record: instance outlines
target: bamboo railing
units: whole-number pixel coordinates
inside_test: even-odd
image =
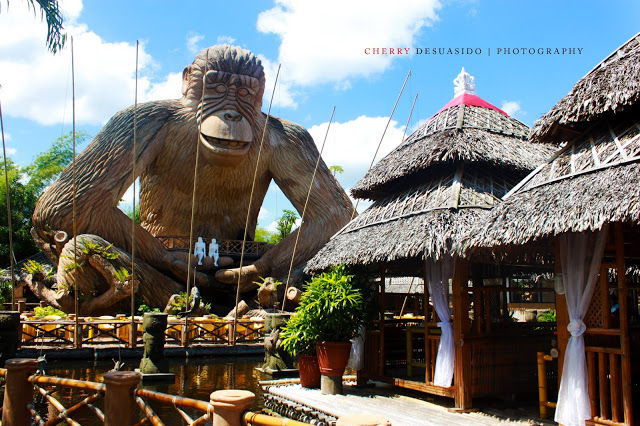
[[[237,424],[261,426],[282,425],[296,426],[308,424],[300,422],[247,411],[253,404],[255,396],[251,391],[225,390],[212,392],[209,402],[138,388],[142,378],[140,373],[129,371],[109,371],[103,378],[104,383],[75,380],[36,374],[37,359],[9,359],[6,364],[6,368],[0,368],[0,383],[4,388],[4,400],[0,412],[2,416],[2,424],[34,424],[42,426],[56,425],[65,422],[72,425],[81,425],[75,418],[82,408],[85,417],[89,411],[99,423],[110,424],[126,424],[163,426],[166,422],[150,407],[150,402],[172,408],[178,412],[187,425],[194,426],[209,424]],[[74,402],[68,409],[55,395],[64,394],[64,389],[79,391],[79,401]],[[39,395],[47,404],[35,403],[35,396]],[[95,405],[100,402],[104,402],[104,411]]]
[[[54,318],[50,319],[21,319],[22,336],[21,341],[21,347],[76,347],[104,345],[125,346],[138,346],[143,344],[142,317],[134,317],[133,323],[130,317],[121,317],[112,318],[101,317],[95,318],[80,318],[77,325],[81,329],[77,343],[75,337],[75,321],[71,319]],[[264,338],[264,320],[259,318],[247,319],[239,319],[237,327],[233,328],[233,318],[211,318],[203,317],[189,318],[185,326],[185,320],[170,316],[165,334],[167,346],[218,345],[233,345],[234,339],[237,344],[255,344],[262,343]],[[184,333],[186,326],[189,332]]]

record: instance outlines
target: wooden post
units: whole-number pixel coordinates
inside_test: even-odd
[[[610,419],[610,391],[608,373],[609,371],[607,363],[607,358],[605,353],[601,352],[598,355],[599,390],[600,413],[600,417],[606,419]]]
[[[255,393],[244,390],[219,390],[210,394],[210,403],[213,407],[213,413],[212,426],[239,426],[243,424],[243,415],[253,404],[255,400]]]
[[[586,352],[587,359],[588,383],[588,389],[590,402],[591,412],[594,417],[598,410],[598,403],[597,388],[596,389],[597,382],[596,376],[597,368],[596,370],[595,352]]]
[[[544,419],[548,418],[548,414],[547,403],[548,399],[547,386],[546,367],[544,358],[545,354],[542,352],[537,352],[538,381],[539,397],[539,406],[540,418]]]
[[[618,282],[618,295],[620,326],[620,331],[622,374],[622,393],[624,412],[624,422],[629,425],[634,424],[632,394],[631,371],[631,358],[629,328],[629,323],[627,297],[626,269],[624,247],[624,233],[622,223],[614,223],[616,255],[616,263]]]
[[[134,396],[133,391],[141,381],[141,373],[130,371],[110,371],[104,375],[103,380],[106,386],[104,411],[105,417],[104,426],[116,426],[133,425],[137,412],[137,407]]]
[[[32,424],[31,413],[27,406],[33,399],[33,384],[28,380],[28,376],[36,372],[38,362],[34,359],[24,359],[14,358],[6,361],[5,366],[7,370],[6,377],[3,407],[2,412],[2,425],[7,426],[20,426]]]
[[[385,306],[386,267],[386,263],[381,263],[380,282],[381,282],[380,289],[380,348],[380,353],[378,369],[378,376],[384,376],[385,358]]]
[[[455,347],[454,366],[455,406],[457,410],[465,410],[470,409],[472,404],[471,381],[470,344],[465,342],[465,338],[469,336],[468,297],[468,264],[466,260],[461,258],[456,258],[452,284],[453,302],[453,320],[454,342]]]
[[[423,279],[424,283],[423,302],[423,309],[425,333],[424,347],[425,361],[425,383],[431,383],[433,379],[431,372],[431,346],[429,336],[429,327],[428,323],[430,322],[430,307],[429,302],[430,296],[428,287],[427,264],[429,259],[425,256],[424,262]]]

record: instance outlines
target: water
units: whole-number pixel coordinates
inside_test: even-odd
[[[174,383],[154,384],[145,383],[142,387],[149,390],[208,401],[211,392],[224,389],[238,389],[249,390],[256,394],[256,401],[251,410],[258,411],[262,408],[262,391],[258,382],[268,378],[254,368],[263,365],[263,356],[233,357],[169,358],[171,371],[176,375]],[[47,375],[101,383],[103,375],[114,367],[111,360],[89,361],[75,361],[49,361]],[[162,404],[146,401],[167,425],[181,425],[186,424],[180,415],[171,405]],[[88,395],[67,389],[63,389],[53,395],[66,407],[68,408]],[[83,425],[103,425],[87,408],[72,418]],[[36,397],[38,412],[45,415],[49,411],[57,413],[55,409],[48,407],[46,401],[40,401],[40,397]],[[132,370],[138,366],[139,360],[126,358],[124,370]],[[202,415],[194,411],[184,410],[194,419]],[[103,400],[95,404],[102,410]]]

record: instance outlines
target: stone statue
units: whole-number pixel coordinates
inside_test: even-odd
[[[206,255],[206,245],[203,240],[202,237],[198,237],[198,239],[194,246],[194,256],[198,257],[198,265],[202,265],[202,260]]]
[[[213,258],[215,266],[218,266],[219,252],[219,245],[217,244],[217,240],[213,237],[209,245],[209,251],[208,253],[209,257]]]
[[[172,294],[185,290],[188,269],[184,253],[166,250],[156,235],[189,235],[196,149],[199,144],[199,166],[193,218],[195,235],[215,235],[220,239],[243,239],[251,194],[254,200],[263,200],[273,179],[298,211],[302,212],[319,153],[312,138],[303,127],[276,117],[267,118],[261,111],[265,82],[263,67],[257,56],[242,48],[223,45],[204,49],[182,73],[182,99],[147,102],[118,112],[77,158],[76,225],[79,233],[98,236],[102,248],[111,247],[120,257],[110,260],[116,271],[131,264],[125,261],[131,252],[131,219],[118,209],[119,200],[136,178],[140,178],[140,225],[134,225],[137,293],[149,306],[163,307]],[[320,162],[302,226],[241,271],[237,263],[229,269],[198,270],[195,278],[200,289],[214,303],[231,306],[239,278],[242,292],[256,289],[252,283],[258,276],[272,276],[283,280],[287,275],[297,232],[301,232],[293,269],[298,271],[350,218],[353,207],[344,191],[333,177],[324,162]],[[33,238],[57,267],[58,282],[78,283],[84,297],[100,295],[111,288],[110,277],[86,263],[80,267],[69,266],[74,260],[67,246],[72,239],[55,239],[58,234],[73,234],[73,170],[69,166],[38,200],[33,217]],[[249,214],[247,238],[253,241],[261,202],[253,202]],[[132,174],[134,111],[137,111],[136,174]],[[263,132],[264,141],[253,194],[251,189]],[[58,305],[57,295],[41,291],[48,304]],[[80,299],[80,310],[83,315],[94,314]],[[100,309],[116,309],[105,300]],[[79,252],[88,248],[78,240]]]

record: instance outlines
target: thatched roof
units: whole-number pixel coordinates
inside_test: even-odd
[[[552,154],[553,149],[541,144],[532,144],[526,141],[529,131],[526,125],[496,109],[477,106],[460,104],[444,110],[433,116],[394,150],[375,165],[351,190],[354,197],[361,198],[377,199],[394,190],[394,181],[399,180],[403,182],[407,178],[436,164],[451,163],[457,161],[486,163],[524,172],[530,171]]]
[[[640,123],[633,110],[600,120],[591,128],[561,150],[549,161],[525,179],[491,212],[484,229],[463,239],[455,248],[460,252],[465,252],[474,247],[491,247],[501,245],[520,244],[569,231],[576,232],[600,229],[605,222],[624,222],[640,225]]]
[[[532,133],[532,138],[542,141],[548,141],[552,140],[559,142],[566,139],[576,131],[582,131],[587,124],[603,114],[620,112],[640,99],[640,32],[615,51],[575,84],[572,90],[564,97],[548,112],[535,123]]]
[[[487,210],[477,209],[464,209],[458,211],[447,209],[430,211],[411,216],[373,224],[337,234],[309,261],[306,268],[307,272],[321,271],[335,264],[365,265],[427,255],[437,257],[442,254],[456,240],[467,233],[468,229],[487,214]],[[368,216],[368,211],[359,216]]]
[[[336,264],[363,265],[430,257],[436,259],[448,253],[483,223],[489,212],[517,182],[553,153],[549,145],[528,143],[527,137],[529,132],[526,126],[474,94],[473,78],[463,70],[455,80],[457,96],[398,147],[379,162],[352,190],[354,197],[374,199],[373,205],[337,233],[307,264],[307,272],[315,272]]]

